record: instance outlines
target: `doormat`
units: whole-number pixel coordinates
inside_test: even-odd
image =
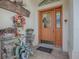
[[[37,50],[42,51],[48,53],[52,53],[53,49],[40,46],[40,47],[37,48]]]

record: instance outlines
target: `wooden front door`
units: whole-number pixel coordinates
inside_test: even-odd
[[[61,34],[62,30],[61,17],[61,7],[56,7],[58,8],[47,9],[40,11],[39,12],[39,39],[41,40],[53,42],[57,47],[61,46],[62,43],[61,38],[62,40],[61,36],[62,38]]]

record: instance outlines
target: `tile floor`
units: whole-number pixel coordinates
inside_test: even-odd
[[[67,53],[54,49],[51,54],[39,51],[38,52],[35,48],[34,51],[34,55],[30,56],[30,59],[69,59]]]

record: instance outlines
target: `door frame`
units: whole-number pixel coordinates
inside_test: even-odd
[[[40,37],[41,35],[40,32],[41,32],[40,26],[42,26],[42,24],[40,24],[40,20],[42,16],[41,16],[41,12],[44,12],[44,11],[50,11],[57,8],[61,8],[61,20],[60,20],[61,23],[60,23],[61,26],[60,29],[61,29],[61,40],[62,40],[61,42],[62,42],[62,44],[63,44],[63,39],[62,38],[63,37],[63,31],[62,30],[63,30],[63,22],[62,19],[63,19],[63,11],[62,11],[62,5],[59,6],[56,6],[52,8],[45,8],[38,11],[38,39],[39,39],[39,43],[41,38]],[[56,29],[55,29],[55,40],[56,40]],[[56,24],[55,24],[55,27],[56,27]],[[61,48],[63,45],[61,45]],[[56,19],[56,16],[55,16]],[[56,20],[55,21],[56,21]],[[55,44],[56,45],[56,44]],[[57,46],[56,47],[57,47]]]

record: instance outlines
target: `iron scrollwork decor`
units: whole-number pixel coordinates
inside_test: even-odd
[[[54,2],[61,1],[59,0],[44,0],[38,5],[41,6]]]

